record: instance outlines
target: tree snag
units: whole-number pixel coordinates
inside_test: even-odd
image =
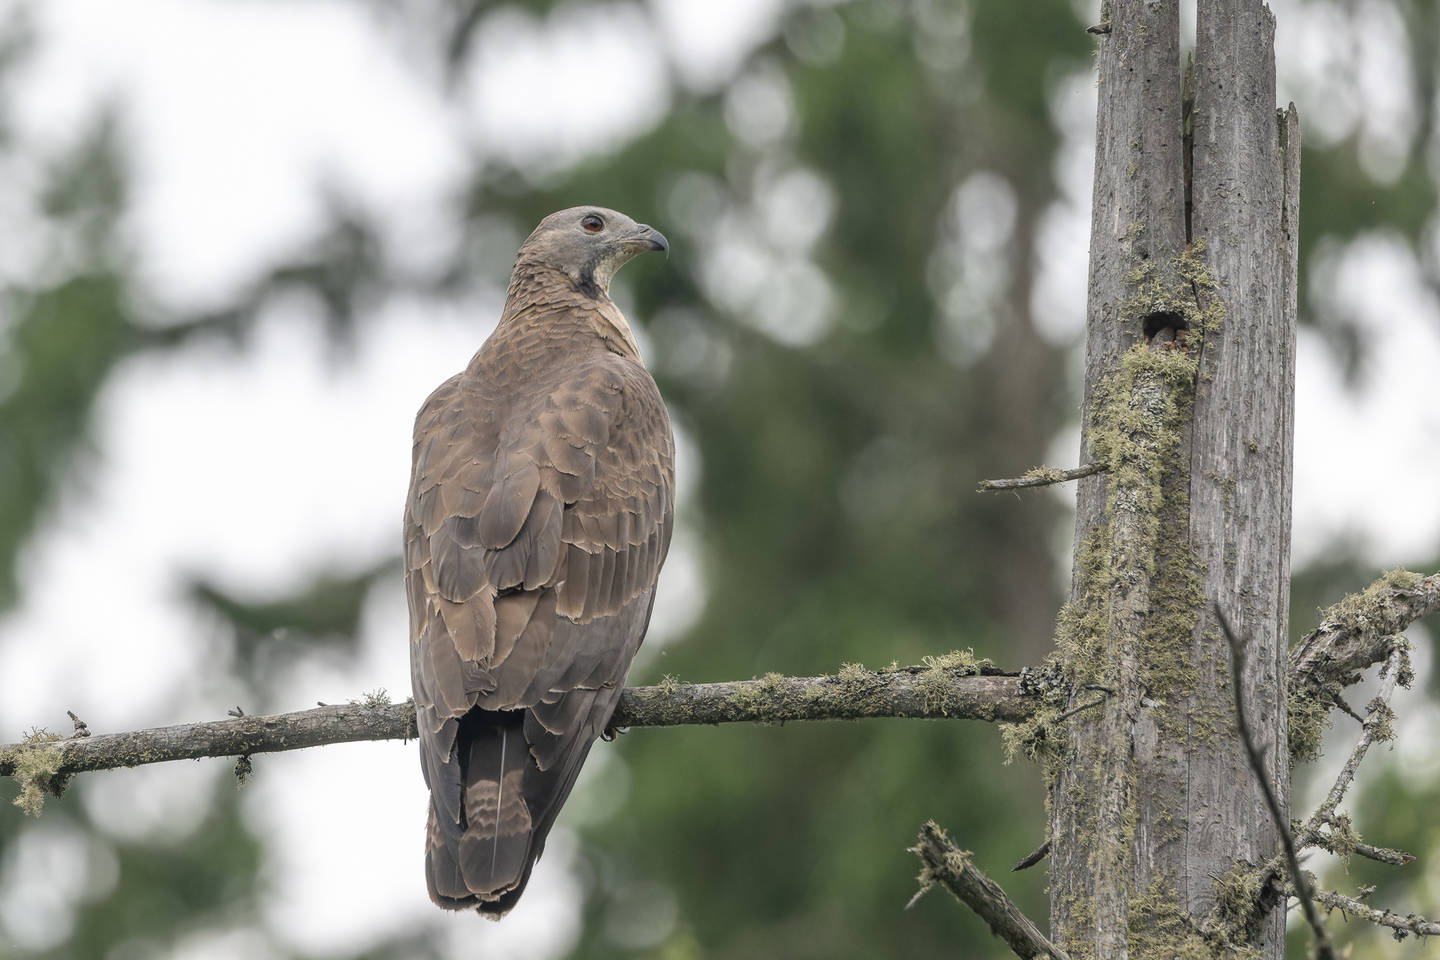
[[[1099,37],[1099,94],[1081,462],[1106,462],[1110,470],[1079,482],[1072,592],[1057,629],[1057,642],[1073,685],[1098,684],[1115,690],[1103,708],[1073,717],[1067,737],[1049,758],[1052,940],[1075,957],[1125,958],[1211,950],[1241,933],[1198,927],[1216,903],[1215,880],[1238,862],[1261,864],[1279,848],[1274,824],[1236,733],[1226,647],[1209,604],[1218,602],[1249,642],[1243,695],[1278,798],[1288,803],[1285,678],[1289,580],[1298,133],[1294,110],[1278,119],[1274,106],[1273,18],[1260,0],[1201,0],[1192,104],[1181,76],[1178,0],[1109,0],[1103,16],[1112,29]],[[1283,956],[1283,915],[1267,918],[1257,956]],[[1089,697],[1077,688],[1071,706]]]

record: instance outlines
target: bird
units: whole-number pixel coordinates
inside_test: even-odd
[[[595,738],[607,734],[632,661],[649,625],[658,579],[674,531],[675,441],[666,407],[630,326],[608,291],[616,270],[641,252],[670,250],[664,234],[613,209],[581,205],[546,216],[518,249],[499,323],[463,371],[439,385],[417,412],[404,520],[404,563],[409,614],[411,676],[423,775],[430,792],[424,867],[429,895],[442,909],[468,909],[497,920],[514,908]]]

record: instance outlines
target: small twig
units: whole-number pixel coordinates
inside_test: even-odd
[[[1365,718],[1351,707],[1338,692],[1330,693],[1330,698],[1333,704],[1343,712],[1362,724],[1365,722]]]
[[[1401,640],[1397,639],[1382,669],[1383,680],[1379,692],[1369,705],[1366,716],[1362,723],[1362,733],[1326,798],[1307,825],[1311,829],[1333,816],[1346,791],[1352,782],[1365,755],[1379,732],[1386,729],[1392,715],[1388,704],[1402,671],[1402,661],[1406,654]]]
[[[1412,933],[1420,937],[1440,935],[1440,924],[1414,914],[1404,916],[1370,906],[1357,899],[1332,891],[1317,891],[1314,898],[1329,908],[1341,910],[1347,920],[1352,915],[1392,930],[1396,939],[1401,940]]]
[[[1273,788],[1260,751],[1256,745],[1249,725],[1244,702],[1244,676],[1246,656],[1244,644],[1232,629],[1217,602],[1214,607],[1218,622],[1228,643],[1231,655],[1231,675],[1237,725],[1252,771],[1261,788],[1273,820],[1280,835],[1290,876],[1304,911],[1305,917],[1315,936],[1317,957],[1321,960],[1335,960],[1334,950],[1327,930],[1315,907],[1312,889],[1307,876],[1301,871],[1294,837]]]
[[[1004,940],[1016,955],[1026,959],[1048,956],[1054,960],[1069,960],[1068,955],[1049,941],[1040,931],[1015,905],[998,885],[971,862],[969,853],[956,847],[942,829],[932,821],[927,821],[921,828],[916,846],[909,849],[921,858],[920,889],[907,906],[911,906],[937,883],[941,884],[985,921],[994,935]]]
[[[1305,822],[1300,830],[1299,843],[1301,847],[1316,846],[1333,852],[1341,845],[1334,836],[1321,830],[1325,825],[1348,835],[1353,852],[1369,859],[1396,865],[1403,865],[1416,859],[1412,854],[1355,841],[1347,818],[1338,816],[1336,812],[1370,746],[1378,739],[1388,739],[1386,732],[1392,716],[1389,702],[1405,670],[1406,650],[1402,639],[1395,636],[1392,648],[1381,671],[1382,679],[1380,690],[1368,706],[1366,716],[1362,718],[1362,733],[1323,802]]]
[[[246,715],[242,708],[237,705],[233,709],[227,710],[227,715],[236,718],[244,718]]]
[[[73,711],[67,710],[67,716],[71,719],[74,732],[72,737],[87,737],[91,735],[87,724],[76,715]]]
[[[1055,720],[1056,723],[1063,721],[1081,712],[1104,704],[1106,699],[1103,695],[1092,701],[1080,705],[1059,715]]]
[[[1029,868],[1040,862],[1049,854],[1052,844],[1051,840],[1047,839],[1035,850],[1022,859],[1012,868],[1012,872],[1018,872]]]
[[[1402,850],[1380,847],[1357,841],[1354,848],[1355,853],[1365,858],[1393,865],[1402,866],[1416,860],[1416,856]]]
[[[1322,825],[1332,827],[1331,831],[1318,829],[1313,820],[1306,822],[1297,840],[1300,848],[1313,847],[1341,856],[1353,854],[1378,862],[1402,866],[1414,861],[1416,856],[1402,850],[1380,847],[1362,842],[1355,838],[1347,817],[1332,817]]]
[[[1087,464],[1074,469],[1062,470],[1058,468],[1042,467],[1033,468],[1020,477],[1007,479],[985,480],[981,481],[977,492],[985,492],[1045,486],[1080,479],[1105,471],[1108,466],[1104,464]]]
[[[1102,23],[1090,26],[1085,29],[1087,33],[1098,35],[1103,35],[1111,33],[1112,25],[1111,21],[1103,21]]]

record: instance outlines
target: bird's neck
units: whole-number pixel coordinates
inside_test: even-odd
[[[605,288],[583,282],[553,267],[522,262],[516,264],[511,276],[504,310],[495,334],[506,338],[530,335],[565,338],[593,334],[614,352],[643,364],[639,348],[628,322]]]

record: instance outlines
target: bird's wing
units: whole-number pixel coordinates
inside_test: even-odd
[[[586,358],[542,390],[529,389],[524,403],[507,407],[483,385],[458,376],[436,390],[416,419],[413,478],[406,511],[405,548],[411,623],[412,673],[424,771],[432,792],[429,871],[432,893],[442,905],[508,908],[519,892],[593,739],[607,722],[648,622],[658,572],[668,549],[673,523],[673,439],[665,409],[651,377],[636,363],[606,352]]]

